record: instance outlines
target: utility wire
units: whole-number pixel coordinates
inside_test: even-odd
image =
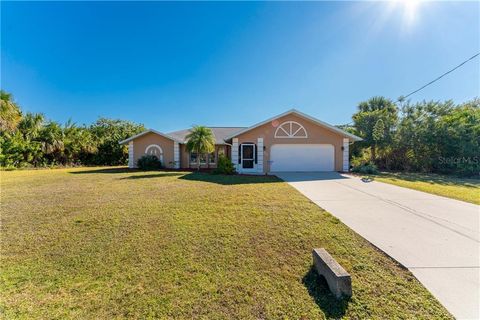
[[[471,60],[475,58],[480,55],[480,52],[479,52],[461,63],[452,69],[444,73],[438,77],[414,91],[404,96],[400,96],[397,100],[397,102],[401,102],[405,100],[408,97],[418,92],[428,86],[439,80],[445,76],[459,68]],[[353,121],[343,125],[344,126],[348,126],[354,123],[353,122]]]
[[[480,52],[479,52],[461,63],[452,69],[444,73],[435,79],[424,85],[418,89],[404,96],[400,96],[397,100],[397,102],[399,102],[403,101],[408,97],[418,92],[428,86],[439,80],[445,76],[459,68],[471,60],[472,60],[478,56],[480,55]]]

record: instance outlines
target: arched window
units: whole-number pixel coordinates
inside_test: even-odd
[[[163,161],[163,152],[162,148],[158,145],[154,144],[150,144],[152,145],[147,146],[145,150],[145,154],[153,155],[157,157],[160,161]]]
[[[283,122],[279,127],[278,126],[275,132],[275,138],[306,138],[308,137],[306,129],[300,124],[298,122],[292,121],[285,121],[287,122]]]

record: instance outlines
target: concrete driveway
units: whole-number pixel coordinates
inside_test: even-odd
[[[408,268],[431,293],[458,319],[480,319],[479,309],[480,293],[480,242],[479,225],[480,206],[405,188],[377,182],[363,182],[360,178],[334,173],[276,173],[280,178],[286,181],[318,205],[340,219],[344,223],[399,262]]]

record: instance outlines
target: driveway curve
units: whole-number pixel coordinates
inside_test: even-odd
[[[329,212],[376,246],[409,269],[424,286],[458,319],[479,319],[480,283],[480,206],[423,192],[378,182],[363,182],[360,178],[336,173],[325,173],[285,172],[275,174],[298,190],[316,204]]]

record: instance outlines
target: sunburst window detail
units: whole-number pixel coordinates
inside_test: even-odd
[[[282,124],[278,126],[275,132],[275,138],[308,138],[307,132],[305,128],[299,123],[294,121],[287,121],[282,123]]]

